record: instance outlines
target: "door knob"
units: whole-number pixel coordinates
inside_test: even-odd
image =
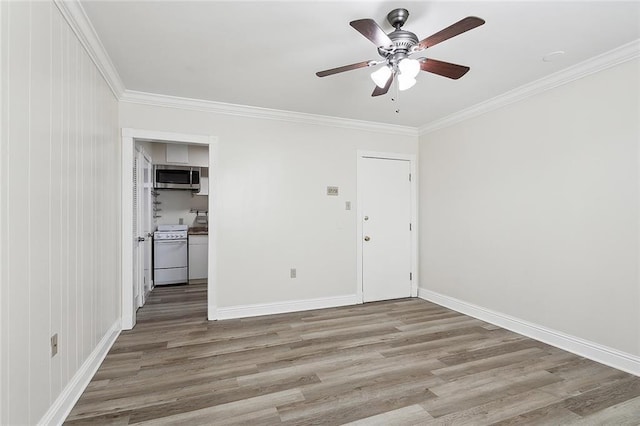
[[[367,221],[368,221],[369,217],[368,216],[364,216],[364,220]]]
[[[137,240],[138,242],[142,242],[146,240],[145,239],[144,237],[138,237]]]
[[[370,239],[370,237],[369,236],[365,236],[364,239],[364,241],[369,241]]]

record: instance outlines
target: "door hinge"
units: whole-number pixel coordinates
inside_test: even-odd
[[[411,183],[412,178],[411,173],[409,175],[409,180]]]
[[[409,226],[409,230],[412,231],[412,225],[410,222]]]
[[[412,274],[410,271],[410,282],[412,279]]]

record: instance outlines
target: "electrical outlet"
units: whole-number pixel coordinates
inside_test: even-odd
[[[345,204],[345,210],[351,210],[351,203],[350,201],[346,201]]]
[[[335,186],[327,186],[327,195],[332,196],[338,196],[339,194],[339,187]]]
[[[57,333],[52,336],[51,337],[51,357],[55,356],[57,354],[58,350],[58,335]]]
[[[296,268],[291,268],[290,271],[290,278],[296,278],[297,274],[297,272]]]

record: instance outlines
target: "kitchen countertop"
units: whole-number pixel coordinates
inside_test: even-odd
[[[188,229],[188,234],[191,235],[208,235],[208,228],[206,227],[192,227]]]

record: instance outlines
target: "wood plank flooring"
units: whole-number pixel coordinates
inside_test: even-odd
[[[488,424],[511,425],[533,424],[640,425],[640,378],[599,364],[420,299],[404,299],[346,307],[243,319],[212,322],[206,321],[206,284],[156,288],[139,314],[135,329],[122,333],[69,416],[65,424],[226,425],[238,424],[273,425],[483,425]]]

